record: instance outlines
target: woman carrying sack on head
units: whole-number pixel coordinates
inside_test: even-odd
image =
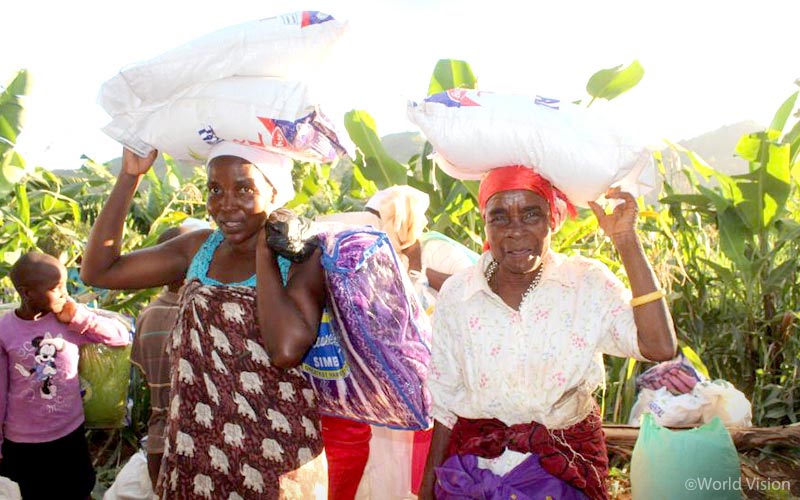
[[[291,161],[284,156],[224,141],[213,148],[207,163],[208,184],[207,207],[218,228],[194,231],[149,248],[120,254],[123,228],[136,188],[156,158],[156,151],[144,159],[124,150],[123,166],[111,194],[93,226],[83,258],[81,275],[86,283],[104,288],[123,289],[152,288],[186,278],[180,297],[180,314],[170,343],[171,389],[164,455],[157,488],[161,498],[325,498],[327,490],[326,466],[314,393],[296,367],[315,340],[324,302],[324,285],[318,250],[311,258],[286,270],[289,262],[281,259],[267,246],[265,224],[271,212],[292,198]]]
[[[480,183],[479,202],[489,248],[476,265],[449,278],[440,292],[434,317],[433,358],[429,385],[433,398],[434,434],[419,498],[483,498],[500,494],[504,498],[609,498],[604,485],[608,472],[608,461],[599,408],[592,395],[604,379],[603,354],[655,361],[673,359],[676,347],[675,334],[666,302],[636,233],[637,206],[633,196],[613,187],[605,196],[622,202],[609,215],[595,203],[589,203],[602,229],[616,247],[631,284],[630,292],[604,264],[592,259],[562,255],[550,249],[550,239],[572,207],[564,195],[530,168],[513,166],[491,169]]]

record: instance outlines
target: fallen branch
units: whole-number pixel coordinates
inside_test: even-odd
[[[754,427],[734,427],[728,428],[737,450],[742,451],[763,447],[767,445],[779,445],[791,447],[800,447],[800,424],[791,424],[793,425],[760,428]],[[608,447],[618,451],[625,448],[633,448],[639,433],[639,428],[634,426],[609,424],[603,426]],[[676,431],[687,430],[694,427],[671,428]]]

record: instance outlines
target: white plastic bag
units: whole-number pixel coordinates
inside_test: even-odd
[[[137,109],[144,105],[157,103],[170,99],[177,93],[196,84],[233,76],[266,76],[290,78],[302,78],[305,71],[316,66],[327,57],[330,48],[346,30],[346,24],[326,14],[314,11],[302,11],[236,25],[211,33],[168,51],[150,60],[124,68],[101,87],[97,102],[113,117]]]
[[[657,423],[663,426],[684,426],[710,422],[715,417],[719,417],[726,427],[738,426],[743,427],[752,425],[752,409],[751,404],[742,392],[738,390],[728,381],[719,379],[711,381],[705,380],[697,383],[690,393],[675,395],[670,393],[666,386],[657,390],[641,389],[630,415],[629,424],[638,425],[641,413],[652,413]]]
[[[192,86],[171,101],[146,106],[116,117],[102,130],[110,136],[141,156],[145,156],[155,148],[181,161],[203,163],[213,146],[223,140],[262,148],[304,161],[330,161],[343,152],[332,126],[314,104],[305,85],[301,82],[262,77],[233,77]]]
[[[20,500],[22,499],[19,487],[17,483],[6,477],[0,475],[0,498],[6,500]]]
[[[114,482],[110,488],[104,493],[103,500],[154,500],[158,498],[153,491],[152,485],[147,466],[147,459],[144,451],[139,451],[133,455],[122,469],[118,473]]]
[[[597,200],[611,185],[619,185],[636,196],[643,194],[655,186],[655,175],[650,151],[642,143],[631,138],[598,112],[555,99],[518,95],[506,95],[467,89],[454,89],[431,96],[419,103],[409,103],[408,116],[421,130],[434,147],[436,163],[448,174],[459,179],[479,179],[488,170],[501,166],[521,165],[533,168],[560,190],[576,205],[587,206],[587,202]]]
[[[414,432],[395,430],[378,426],[372,426],[372,437],[369,444],[369,458],[356,494],[356,500],[408,500],[416,498],[411,491],[411,469]]]
[[[703,422],[709,422],[715,417],[719,417],[727,427],[745,427],[752,426],[752,406],[744,394],[733,386],[730,382],[723,380],[716,380],[712,381],[703,381],[698,383],[692,391],[710,402],[703,408],[702,416]]]
[[[651,413],[658,424],[667,427],[696,425],[703,422],[703,412],[709,401],[704,396],[691,393],[676,395],[671,394],[667,388],[663,387],[657,390],[645,389],[641,390],[632,409],[629,421],[629,425],[639,425],[640,416],[644,413]]]

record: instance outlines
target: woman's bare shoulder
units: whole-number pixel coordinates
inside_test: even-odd
[[[174,239],[175,244],[186,257],[190,261],[212,233],[213,233],[213,229],[200,229],[182,235]]]

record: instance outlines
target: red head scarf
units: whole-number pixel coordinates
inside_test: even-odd
[[[546,200],[550,209],[550,220],[552,229],[557,230],[568,215],[574,217],[577,211],[564,194],[543,177],[527,167],[516,165],[492,169],[485,175],[480,184],[478,198],[481,215],[484,216],[486,205],[490,197],[499,192],[513,190],[531,190]]]

